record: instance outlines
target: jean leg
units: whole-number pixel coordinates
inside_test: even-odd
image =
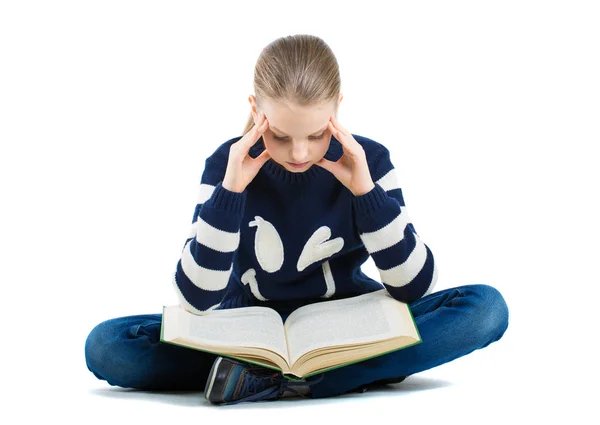
[[[105,321],[94,327],[85,341],[85,356],[88,369],[97,377],[114,386],[147,390],[203,390],[209,373],[216,355],[166,343],[160,342],[160,333],[162,314],[148,314],[116,318]]]
[[[416,345],[351,365],[325,372],[323,380],[311,388],[313,398],[328,397],[343,394],[379,380],[408,376],[448,362],[478,349],[483,348],[502,337],[508,325],[508,307],[499,291],[489,285],[477,284],[452,288],[433,293],[414,302],[410,306],[423,342]]]

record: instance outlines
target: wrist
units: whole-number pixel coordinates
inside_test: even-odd
[[[245,190],[242,188],[235,188],[234,185],[230,185],[227,181],[223,181],[222,183],[222,187],[227,190],[234,193],[241,193]]]
[[[352,203],[354,210],[358,216],[365,216],[367,217],[377,213],[386,203],[388,196],[384,189],[381,186],[375,185],[375,187],[370,191],[362,195],[353,197]]]
[[[221,210],[236,214],[243,214],[245,207],[245,203],[247,195],[245,191],[239,192],[232,191],[224,187],[222,183],[219,183],[215,188],[210,198],[205,204],[218,210]]]
[[[370,192],[375,188],[375,184],[373,183],[371,183],[371,185],[364,187],[366,188],[355,189],[354,193],[353,191],[354,196],[362,196]]]

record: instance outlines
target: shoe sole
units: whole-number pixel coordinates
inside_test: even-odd
[[[215,363],[214,361],[214,363],[209,374],[209,378],[210,378],[206,388],[205,389],[205,397],[208,401],[211,394],[216,377],[217,376],[216,371],[218,368],[220,364],[223,359],[222,357],[219,357]]]

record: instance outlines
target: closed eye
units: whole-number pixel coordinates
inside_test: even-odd
[[[325,133],[320,134],[322,135],[317,136],[313,136],[309,137],[309,139],[314,140],[318,140],[323,138],[325,134]],[[288,137],[279,137],[275,135],[273,135],[274,139],[276,140],[283,141],[288,140]]]

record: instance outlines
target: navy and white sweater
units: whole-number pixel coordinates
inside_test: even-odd
[[[285,316],[298,307],[314,302],[350,297],[385,288],[394,299],[409,303],[431,292],[437,280],[437,270],[431,250],[420,238],[409,218],[388,148],[373,140],[353,133],[354,138],[363,147],[375,188],[363,195],[355,196],[328,171],[316,165],[301,173],[291,173],[269,159],[242,193],[232,192],[222,187],[227,165],[230,146],[242,138],[236,137],[225,142],[206,160],[190,231],[174,274],[173,284],[182,307],[195,314],[203,314],[210,310],[258,305],[271,307]],[[379,272],[381,283],[365,275],[360,267],[371,255]],[[325,159],[337,161],[343,152],[340,142],[333,135]],[[255,159],[265,148],[261,137],[248,153]]]

